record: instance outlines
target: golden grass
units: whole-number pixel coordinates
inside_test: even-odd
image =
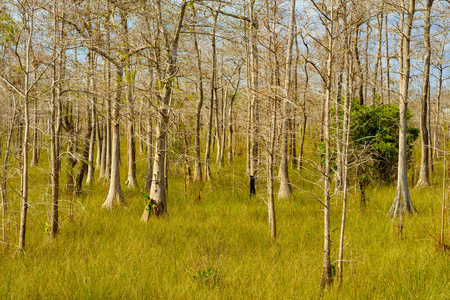
[[[403,240],[398,239],[398,222],[386,216],[395,192],[393,186],[378,186],[367,190],[368,203],[365,210],[360,210],[358,191],[350,191],[346,236],[344,280],[341,288],[334,286],[322,293],[319,288],[322,260],[323,234],[321,205],[309,195],[295,188],[293,197],[288,200],[276,201],[276,216],[279,236],[275,243],[270,242],[267,214],[264,178],[260,178],[257,197],[249,198],[244,167],[244,156],[240,156],[234,168],[213,169],[214,179],[203,186],[194,182],[188,185],[186,200],[184,196],[184,183],[181,170],[170,172],[168,203],[170,218],[153,218],[146,224],[139,222],[145,204],[139,190],[124,189],[127,205],[107,212],[99,208],[107,194],[107,184],[99,180],[76,199],[74,218],[69,218],[69,201],[61,202],[61,231],[56,241],[49,241],[45,232],[47,203],[49,199],[48,176],[38,167],[33,168],[30,175],[32,184],[30,194],[33,205],[30,209],[25,257],[20,258],[13,255],[17,237],[18,197],[10,190],[12,213],[10,227],[10,246],[0,255],[0,299],[312,299],[316,298],[335,299],[444,299],[450,297],[450,255],[435,249],[435,242],[430,233],[438,237],[441,200],[441,188],[437,179],[430,190],[411,190],[413,201],[420,213],[403,219]],[[332,201],[332,261],[336,260],[340,224],[341,202],[336,196]],[[323,193],[315,185],[303,183],[298,173],[291,172],[294,185],[319,195]],[[139,161],[139,182],[143,182],[144,161]],[[201,187],[201,202],[195,202]],[[69,196],[62,194],[62,200],[69,200]],[[437,164],[436,176],[442,173]],[[11,187],[18,183],[10,182]]]

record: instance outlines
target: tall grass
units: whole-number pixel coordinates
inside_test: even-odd
[[[322,293],[319,288],[323,246],[322,212],[320,203],[302,189],[320,196],[322,191],[314,184],[304,182],[299,173],[292,172],[292,181],[297,187],[290,199],[276,202],[276,213],[279,236],[275,243],[270,241],[265,199],[266,191],[263,170],[260,177],[257,196],[249,199],[244,156],[238,156],[234,167],[213,170],[213,179],[209,182],[188,184],[185,195],[182,165],[171,165],[168,199],[169,217],[153,218],[146,224],[140,222],[144,201],[140,191],[124,189],[127,205],[106,212],[100,208],[107,194],[107,182],[98,181],[75,200],[73,217],[69,213],[69,196],[62,194],[60,233],[55,241],[49,240],[45,231],[49,198],[47,168],[44,164],[31,169],[31,203],[25,256],[14,257],[17,232],[16,219],[19,214],[13,211],[10,223],[10,246],[0,255],[0,299],[7,299],[196,299],[308,299],[312,298],[339,299],[353,299],[450,298],[450,255],[435,248],[435,241],[431,235],[437,236],[439,229],[441,189],[438,182],[429,190],[412,190],[412,199],[420,214],[404,218],[402,240],[398,239],[398,222],[386,216],[396,191],[393,186],[377,186],[367,190],[367,208],[363,211],[359,206],[359,194],[355,189],[350,194],[346,235],[344,281],[340,288],[334,286]],[[341,208],[339,197],[332,198],[332,260],[336,260]],[[143,184],[144,161],[139,161],[139,181]],[[19,203],[11,190],[12,211],[17,210]],[[436,174],[442,172],[438,164]]]

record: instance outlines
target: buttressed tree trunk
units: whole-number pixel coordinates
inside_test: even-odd
[[[292,55],[294,38],[295,8],[295,0],[291,0],[290,11],[289,32],[289,36],[286,60],[286,69],[285,88],[286,98],[284,102],[283,101],[284,114],[282,130],[282,141],[281,158],[279,174],[280,178],[280,185],[278,193],[278,199],[283,199],[288,197],[292,194],[292,190],[289,179],[288,166],[288,142],[289,126],[290,114],[289,116],[290,108],[290,103],[292,95],[290,86],[291,86],[292,69],[291,71],[292,64]]]
[[[407,154],[406,150],[407,142],[407,112],[410,68],[410,43],[412,26],[415,10],[415,0],[409,0],[409,6],[404,8],[407,12],[406,25],[402,39],[403,49],[400,56],[402,61],[401,67],[402,65],[400,80],[401,78],[400,87],[400,111],[399,134],[399,146],[398,169],[398,174],[397,189],[394,201],[388,214],[395,217],[401,213],[413,213],[415,210],[410,197],[407,179]],[[403,0],[401,4],[405,4]]]
[[[158,17],[158,25],[164,36],[166,49],[166,57],[168,61],[168,68],[165,78],[167,78],[163,83],[162,94],[157,95],[159,102],[158,117],[156,131],[156,143],[154,151],[155,155],[152,180],[150,192],[150,198],[144,209],[141,220],[147,222],[151,214],[158,216],[162,214],[167,214],[166,195],[166,179],[165,174],[167,170],[167,166],[165,166],[167,125],[169,120],[168,108],[170,96],[171,96],[174,78],[177,70],[177,58],[179,39],[181,31],[187,3],[183,0],[181,4],[177,25],[172,35],[172,40],[169,39],[169,34],[162,20],[161,4],[161,0],[156,0],[156,6]]]
[[[119,123],[120,111],[120,100],[122,95],[123,77],[123,65],[118,64],[116,67],[116,87],[115,98],[113,103],[112,124],[112,147],[111,166],[110,183],[108,195],[105,201],[102,206],[102,208],[110,209],[116,204],[121,204],[125,203],[124,197],[121,188],[119,166],[120,168],[120,127]]]
[[[424,13],[424,31],[423,35],[425,51],[424,58],[424,67],[422,88],[421,115],[420,119],[421,133],[421,165],[419,177],[416,187],[421,188],[430,186],[429,176],[430,172],[429,155],[430,148],[429,129],[429,118],[428,120],[429,112],[429,98],[430,68],[431,55],[430,34],[430,18],[432,5],[434,0],[426,0],[426,7]]]

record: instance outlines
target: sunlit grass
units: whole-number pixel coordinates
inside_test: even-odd
[[[69,214],[69,195],[62,193],[60,233],[55,241],[49,240],[45,231],[47,219],[47,203],[51,200],[45,163],[31,169],[30,210],[25,257],[14,256],[17,235],[18,197],[10,190],[12,214],[9,247],[0,256],[0,298],[5,299],[100,299],[132,298],[167,299],[302,299],[323,297],[327,299],[357,299],[448,298],[450,281],[450,256],[435,247],[440,228],[441,186],[437,180],[429,190],[411,190],[413,202],[420,213],[403,218],[402,241],[398,236],[398,219],[389,219],[387,214],[395,193],[395,186],[378,186],[367,189],[367,206],[364,210],[360,207],[359,190],[350,189],[346,235],[344,280],[341,288],[334,286],[322,293],[319,288],[323,249],[323,213],[319,202],[301,188],[322,197],[322,190],[313,183],[303,183],[299,172],[291,172],[293,183],[297,186],[291,199],[276,202],[278,237],[276,243],[270,242],[267,215],[264,165],[259,173],[258,195],[249,199],[244,155],[237,157],[234,167],[213,168],[213,179],[207,183],[188,183],[185,194],[182,164],[173,165],[170,174],[168,198],[169,218],[152,218],[145,224],[139,220],[145,205],[140,190],[129,190],[123,186],[127,205],[106,212],[100,208],[107,194],[107,182],[98,180],[75,199],[73,218]],[[332,199],[332,261],[336,262],[342,200],[337,196]],[[145,161],[139,160],[138,181],[143,185]],[[436,164],[435,176],[442,174],[442,166]],[[18,182],[11,182],[9,186],[17,188]],[[65,184],[65,175],[61,181]]]

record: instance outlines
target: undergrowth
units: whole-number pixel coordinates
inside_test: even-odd
[[[153,217],[145,224],[140,221],[146,200],[141,191],[123,188],[127,205],[106,212],[100,208],[107,194],[107,182],[98,180],[73,201],[63,190],[61,206],[60,232],[56,240],[52,241],[47,237],[49,200],[48,175],[42,170],[45,166],[33,167],[31,171],[30,208],[25,256],[14,257],[18,226],[18,199],[11,190],[11,213],[9,219],[8,249],[4,247],[0,259],[0,299],[7,299],[230,299],[353,299],[450,298],[450,257],[447,252],[437,250],[431,233],[437,235],[440,229],[441,188],[437,180],[429,190],[411,190],[413,202],[420,213],[403,219],[402,239],[398,239],[398,222],[387,217],[387,213],[394,197],[394,186],[375,186],[367,190],[367,208],[361,209],[359,202],[359,192],[356,188],[350,189],[345,244],[344,280],[341,287],[334,286],[323,292],[319,288],[323,250],[323,214],[321,205],[312,194],[322,195],[321,189],[314,184],[316,179],[309,177],[310,182],[305,181],[306,172],[291,172],[294,194],[290,199],[276,202],[276,212],[278,235],[276,242],[270,241],[267,217],[265,174],[260,170],[256,196],[249,199],[244,156],[237,156],[235,165],[213,170],[213,179],[209,182],[188,184],[185,191],[183,172],[174,170],[169,171],[168,217]],[[336,265],[341,206],[341,200],[337,196],[332,199],[331,221],[332,261]],[[144,161],[140,160],[138,166],[140,184],[144,182]],[[436,163],[436,174],[441,171]],[[182,167],[173,164],[174,169]]]

